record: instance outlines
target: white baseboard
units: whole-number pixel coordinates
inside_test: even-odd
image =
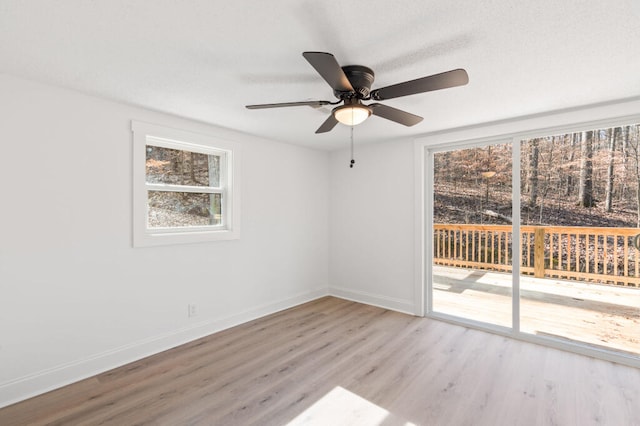
[[[329,295],[327,288],[322,288],[273,303],[258,306],[228,317],[208,320],[191,325],[187,327],[139,341],[94,355],[83,359],[58,366],[0,384],[0,408],[61,387],[141,359],[240,324],[286,309]]]
[[[344,299],[375,306],[412,315],[416,315],[415,310],[416,308],[413,300],[407,300],[388,297],[360,291],[333,286],[329,287],[329,295]]]

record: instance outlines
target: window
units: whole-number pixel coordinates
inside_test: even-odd
[[[134,138],[133,170],[134,174],[134,206],[133,240],[134,246],[145,246],[233,239],[239,238],[239,152],[231,143],[207,136],[134,121],[132,127]]]

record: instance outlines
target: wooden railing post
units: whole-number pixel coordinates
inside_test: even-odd
[[[544,227],[535,227],[534,238],[534,276],[537,278],[543,278],[545,274],[544,242],[545,232]]]

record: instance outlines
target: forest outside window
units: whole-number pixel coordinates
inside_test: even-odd
[[[234,174],[238,167],[238,156],[229,143],[205,136],[133,121],[134,144],[134,246],[141,246],[195,242],[238,238],[239,225],[237,184]]]

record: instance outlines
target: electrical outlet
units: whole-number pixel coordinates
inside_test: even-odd
[[[188,304],[188,317],[193,317],[197,316],[197,306],[194,304]]]

